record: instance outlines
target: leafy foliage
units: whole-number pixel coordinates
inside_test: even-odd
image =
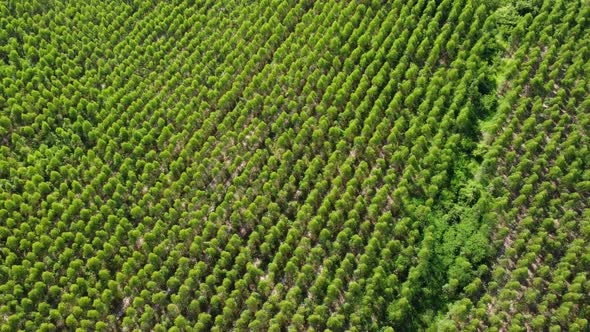
[[[342,331],[403,330],[587,330],[590,314],[587,272],[590,265],[589,148],[590,7],[582,1],[299,1],[81,1],[10,1],[0,4],[0,254],[0,331],[31,330],[277,331],[321,330]]]

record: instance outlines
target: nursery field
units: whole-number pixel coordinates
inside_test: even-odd
[[[0,331],[459,331],[590,331],[590,0],[435,0],[350,1],[238,0],[105,1],[9,0],[0,2]]]

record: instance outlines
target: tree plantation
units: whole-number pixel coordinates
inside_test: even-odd
[[[107,1],[9,0],[0,2],[0,331],[590,331],[590,2],[586,0],[363,0],[351,1],[237,0]]]

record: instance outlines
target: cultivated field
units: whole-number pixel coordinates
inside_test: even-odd
[[[105,1],[6,0],[0,6],[0,331],[167,331],[455,331],[588,331],[590,312],[590,2],[583,0],[471,0],[319,1],[267,0]]]

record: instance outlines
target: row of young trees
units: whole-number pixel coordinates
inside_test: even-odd
[[[512,271],[512,260],[499,260],[491,273],[485,263],[490,254],[485,241],[489,216],[456,222],[451,207],[461,182],[471,175],[469,166],[478,138],[477,122],[493,108],[493,8],[474,1],[315,2],[269,1],[255,3],[202,1],[99,3],[94,1],[5,5],[2,66],[2,171],[0,240],[6,243],[1,273],[3,329],[190,330],[373,330],[388,327],[415,329],[427,327],[453,300],[449,318],[479,317],[482,307],[509,279],[498,279],[495,287],[488,279],[498,277],[503,263]],[[526,75],[507,74],[514,86],[502,100],[499,124],[510,123],[490,145],[482,166],[497,200],[462,189],[462,195],[484,213],[491,204],[501,220],[517,220],[531,229],[526,235],[510,229],[497,231],[524,236],[507,244],[506,255],[518,256],[533,233],[539,253],[545,243],[534,224],[539,217],[524,218],[528,195],[534,191],[536,206],[544,206],[563,185],[567,193],[561,202],[571,205],[583,200],[584,157],[573,156],[571,146],[582,149],[585,138],[578,127],[586,123],[582,109],[588,89],[576,76],[587,57],[586,44],[564,46],[562,51],[555,42],[550,54],[573,70],[560,73],[559,64],[524,62],[528,52],[517,50],[513,67],[530,66]],[[552,170],[555,183],[544,186],[538,183],[550,163],[519,162],[530,149],[529,159],[541,161],[545,141],[532,136],[539,128],[555,133],[552,163],[571,170],[571,177]],[[545,86],[536,82],[548,76],[564,90],[554,92],[549,84],[531,121],[526,106],[512,110],[517,100],[528,106]],[[538,42],[534,35],[513,33],[513,44]],[[564,103],[579,125],[574,127],[560,117]],[[570,226],[585,209],[585,205],[564,218]],[[543,28],[541,20],[555,20],[541,11],[533,32]],[[508,195],[501,190],[505,177],[493,175],[510,173]],[[494,156],[513,147],[499,163],[493,164]],[[567,27],[576,25],[579,15],[566,17]],[[558,113],[539,122],[548,107]],[[529,84],[531,71],[545,74]],[[571,29],[572,36],[582,36],[584,29]],[[550,244],[563,243],[558,231]],[[473,314],[462,297],[472,300]],[[563,275],[572,269],[559,265]],[[449,214],[439,220],[437,210]],[[441,251],[438,240],[449,244]],[[524,134],[512,141],[512,132]],[[492,317],[483,326],[497,324]],[[563,228],[554,223],[552,233]],[[575,229],[564,233],[572,239]]]
[[[462,329],[476,330],[485,327],[518,331],[527,329],[559,331],[564,330],[581,331],[588,328],[588,287],[587,274],[590,255],[587,244],[590,236],[588,222],[589,187],[587,127],[590,85],[587,80],[590,56],[587,20],[589,8],[579,3],[545,1],[536,15],[523,14],[514,28],[506,29],[512,45],[504,55],[502,72],[506,80],[501,87],[502,94],[497,117],[489,126],[490,139],[486,142],[482,168],[496,201],[495,211],[499,221],[495,237],[500,256],[492,267],[485,291],[456,303],[449,312],[449,317]]]

